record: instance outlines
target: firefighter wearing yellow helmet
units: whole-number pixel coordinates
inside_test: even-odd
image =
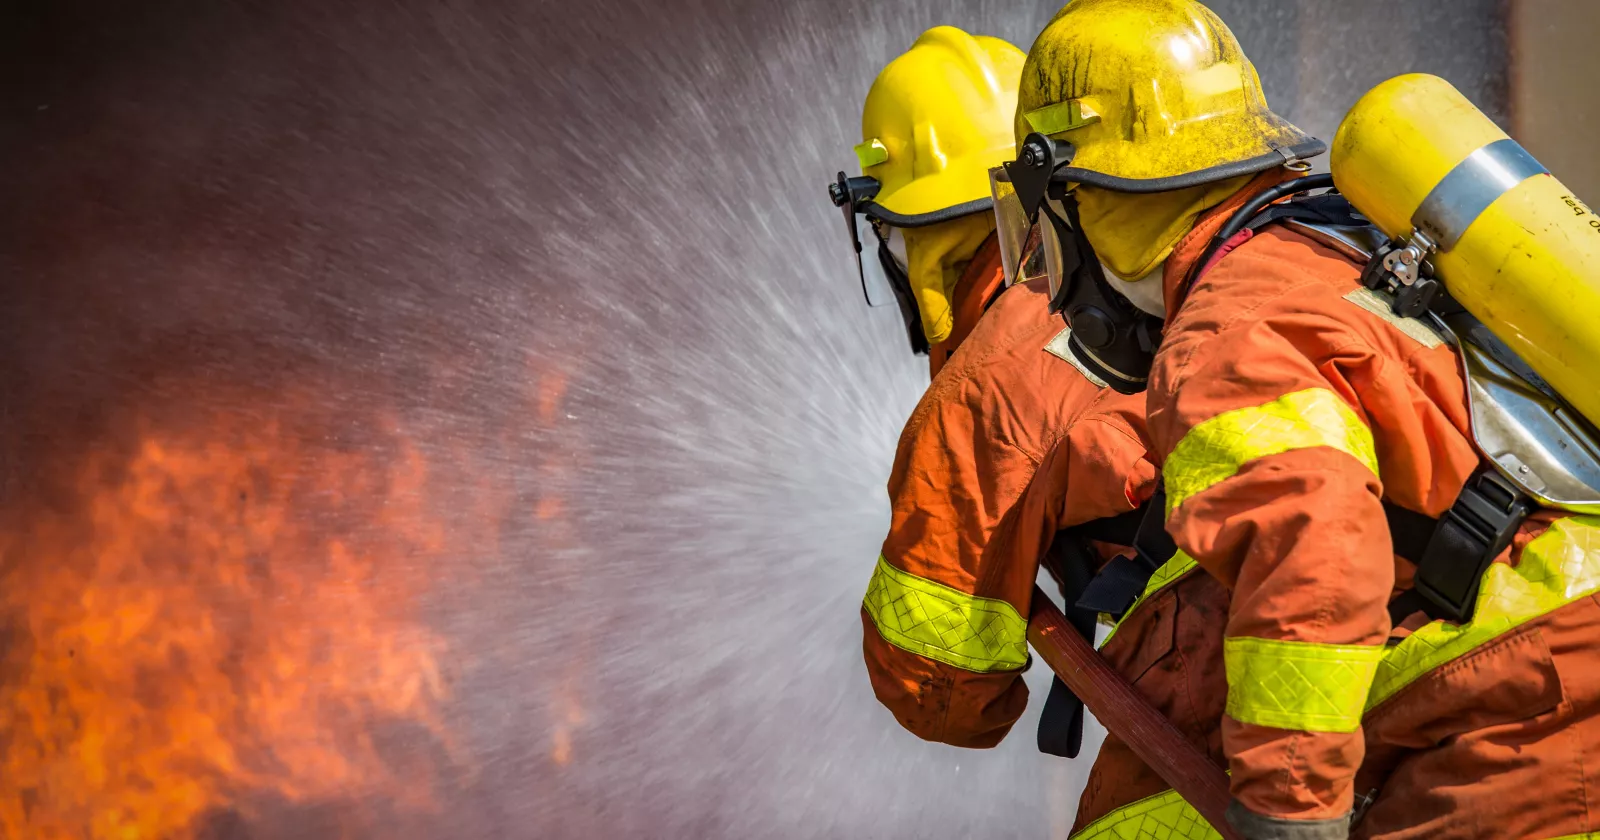
[[[834,201],[844,209],[868,302],[873,305],[899,304],[914,352],[928,353],[935,374],[974,325],[1002,285],[991,207],[988,169],[1014,157],[1015,148],[1009,127],[1016,105],[1016,90],[1024,53],[1002,40],[940,25],[923,33],[907,51],[889,63],[873,82],[862,111],[862,141],[853,148],[863,175],[851,179],[842,172],[831,190]]]
[[[1074,0],[1050,22],[1030,51],[1019,91],[1019,156],[1001,172],[1018,205],[996,217],[1038,224],[1055,305],[1072,327],[1075,359],[1127,393],[1145,391],[1153,458],[1161,464],[1164,523],[1180,552],[1148,578],[1145,603],[1195,575],[1212,575],[1231,592],[1218,655],[1226,687],[1220,746],[1232,776],[1231,827],[1244,838],[1577,837],[1600,831],[1600,799],[1584,781],[1600,771],[1600,685],[1577,677],[1600,669],[1600,442],[1574,406],[1600,405],[1575,371],[1595,369],[1593,314],[1578,319],[1552,301],[1593,301],[1600,292],[1599,219],[1441,79],[1401,76],[1370,93],[1340,127],[1332,177],[1307,175],[1302,161],[1324,147],[1269,111],[1253,69],[1222,21],[1195,0]],[[1197,815],[1169,791],[1117,807],[1078,836],[1205,835]]]
[[[1099,560],[1098,544],[1130,540],[1117,526],[1139,521],[1133,509],[1151,499],[1157,475],[1143,443],[1142,398],[1115,394],[1071,361],[1064,327],[1050,310],[1044,277],[1005,286],[988,170],[1015,156],[1012,126],[1023,53],[1002,42],[941,26],[926,33],[879,75],[866,102],[862,142],[856,147],[865,175],[852,179],[841,173],[833,191],[857,241],[872,244],[863,269],[881,268],[906,309],[909,328],[933,342],[934,381],[901,433],[887,489],[893,515],[862,602],[863,654],[875,694],[906,729],[925,739],[963,747],[992,747],[1008,734],[1028,703],[1026,621],[1041,564],[1060,579],[1075,628],[1092,638],[1100,609],[1121,613],[1138,593],[1098,608],[1073,606]],[[1037,744],[1046,753],[1071,757],[1081,748],[1083,706],[1058,679],[1042,706]],[[1183,628],[1217,613],[1226,596],[1216,582],[1197,578],[1182,589],[1185,603],[1206,602],[1212,609],[1185,612]],[[1106,652],[1126,670],[1145,644],[1139,627],[1159,619],[1146,610]],[[874,277],[863,271],[870,298]]]

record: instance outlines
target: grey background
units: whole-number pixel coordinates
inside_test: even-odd
[[[877,69],[928,26],[949,23],[1026,45],[1057,7],[1041,2],[627,2],[64,2],[11,4],[0,20],[5,110],[0,129],[0,495],[11,528],[25,528],[29,506],[48,504],[49,477],[117,436],[142,411],[180,417],[215,402],[258,413],[309,412],[358,447],[374,412],[391,412],[436,466],[427,494],[439,517],[477,535],[470,553],[393,560],[426,566],[433,593],[417,606],[453,650],[446,716],[461,753],[449,760],[424,738],[390,738],[385,747],[444,767],[436,811],[372,817],[357,834],[408,837],[858,837],[1065,836],[1085,767],[1039,756],[1032,745],[1042,668],[1029,716],[998,750],[971,753],[921,742],[900,730],[872,698],[860,660],[857,607],[888,518],[883,488],[897,431],[926,383],[925,360],[906,357],[894,314],[862,307],[823,185],[852,160],[861,100]],[[1439,72],[1503,120],[1505,51],[1496,2],[1218,2],[1211,4],[1245,43],[1276,109],[1324,139],[1364,89],[1400,71]],[[198,830],[216,837],[315,837],[371,802],[290,803],[242,790],[248,819],[225,809]],[[290,383],[322,394],[320,406],[281,408],[269,395]],[[490,485],[510,503],[492,517],[472,516],[472,501]],[[554,518],[531,515],[545,499],[560,502]],[[557,729],[568,745],[564,764],[553,757]],[[8,644],[28,645],[13,623]]]

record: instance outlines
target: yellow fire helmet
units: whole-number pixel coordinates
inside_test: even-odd
[[[1050,285],[1051,305],[1072,327],[1068,345],[1085,374],[1125,394],[1143,390],[1161,333],[1160,297],[1114,280],[1134,282],[1160,276],[1157,269],[1203,210],[1222,202],[1255,174],[1323,153],[1327,147],[1269,110],[1257,74],[1233,35],[1216,15],[1195,0],[1074,0],[1061,9],[1036,39],[1023,68],[1015,127],[1019,156],[995,174],[994,195],[1014,197],[1016,206],[995,208],[1001,243],[1011,245],[1038,236]]]
[[[1024,55],[1019,48],[994,37],[976,36],[947,25],[925,31],[905,53],[892,60],[874,80],[862,109],[862,142],[854,147],[863,175],[851,178],[841,171],[829,190],[834,203],[843,209],[867,302],[873,307],[898,302],[915,353],[947,338],[952,326],[951,295],[962,270],[993,229],[989,169],[1016,156],[1011,130]],[[863,244],[876,245],[876,254],[863,253]]]
[[[998,38],[971,35],[953,26],[938,26],[923,33],[905,53],[891,61],[876,78],[866,98],[862,118],[862,142],[854,149],[864,175],[878,180],[880,188],[867,215],[898,227],[919,227],[990,209],[988,169],[1015,156],[1015,145],[1008,129],[1016,111],[1018,81],[1025,56],[1020,49]]]
[[[1074,151],[1070,164],[1057,172],[1073,182],[1121,192],[1167,192],[1250,174],[1323,153],[1327,147],[1269,110],[1258,75],[1228,27],[1211,11],[1195,0],[1074,0],[1061,9],[1036,39],[1023,69],[1015,127],[1017,144],[1033,132],[1071,143]]]

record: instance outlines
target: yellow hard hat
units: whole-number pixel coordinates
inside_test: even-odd
[[[889,63],[874,81],[865,101],[862,119],[862,142],[854,148],[864,173],[881,184],[872,204],[861,209],[868,215],[896,227],[918,227],[990,210],[989,168],[1015,157],[1015,145],[1009,129],[1016,107],[1019,78],[1025,57],[1020,49],[998,38],[972,35],[952,26],[939,26],[924,32],[906,52]]]
[[[1034,132],[1071,143],[1074,150],[1069,166],[1056,171],[1069,181],[1122,192],[1162,192],[1216,182],[1321,154],[1327,147],[1269,110],[1258,76],[1232,33],[1214,13],[1195,0],[1074,0],[1061,9],[1036,39],[1024,66],[1015,123],[1016,142]]]

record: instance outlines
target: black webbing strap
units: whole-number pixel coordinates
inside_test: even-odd
[[[1437,519],[1399,506],[1384,498],[1383,504],[1391,535],[1394,553],[1399,556],[1409,559],[1419,558],[1425,553],[1427,546],[1438,523]]]
[[[1489,565],[1507,547],[1534,504],[1492,467],[1483,467],[1468,480],[1454,504],[1438,519],[1401,507],[1385,498],[1383,504],[1395,554],[1413,561],[1418,566],[1413,588],[1396,597],[1389,606],[1394,624],[1420,610],[1431,618],[1463,623],[1471,620],[1482,578]],[[1159,483],[1155,496],[1138,510],[1064,530],[1065,543],[1077,546],[1076,568],[1094,568],[1095,560],[1085,541],[1090,539],[1133,546],[1133,556],[1121,555],[1106,563],[1083,584],[1075,599],[1064,589],[1066,600],[1088,615],[1106,613],[1120,619],[1144,591],[1152,574],[1176,552],[1176,545],[1165,529],[1165,490]],[[1130,537],[1129,526],[1136,518],[1139,524]]]
[[[1150,578],[1160,565],[1151,566],[1140,556],[1118,555],[1107,562],[1100,572],[1075,602],[1077,606],[1098,613],[1105,613],[1119,619],[1134,603],[1146,587]]]
[[[1086,525],[1097,525],[1115,519],[1124,530],[1128,522],[1137,519],[1138,525],[1131,533],[1124,532],[1121,539],[1108,539],[1104,541],[1131,546],[1134,550],[1132,556],[1120,555],[1107,562],[1089,583],[1076,601],[1076,606],[1094,613],[1106,613],[1119,618],[1128,610],[1143,592],[1152,574],[1177,552],[1176,546],[1164,526],[1166,496],[1163,483],[1158,482],[1156,490],[1150,500],[1134,511]]]
[[[1388,607],[1393,624],[1418,611],[1425,612],[1430,618],[1463,623],[1471,620],[1482,578],[1492,561],[1508,546],[1521,524],[1533,507],[1532,502],[1491,467],[1482,468],[1470,478],[1451,508],[1439,520],[1398,506],[1387,500],[1383,502],[1396,555],[1412,560],[1418,566],[1413,588],[1396,597]]]
[[[1132,546],[1143,522],[1148,504],[1120,514],[1076,525],[1064,530],[1080,538],[1124,546]]]
[[[1397,597],[1390,607],[1391,617],[1396,623],[1420,608],[1431,618],[1461,623],[1471,621],[1483,575],[1496,557],[1509,546],[1520,525],[1534,507],[1531,500],[1491,467],[1480,468],[1467,482],[1454,504],[1437,520],[1384,502],[1396,553],[1413,561],[1417,567],[1413,590]]]
[[[1422,557],[1438,523],[1438,519],[1401,507],[1384,498],[1383,503],[1395,554],[1408,559]],[[1418,589],[1413,588],[1404,591],[1389,602],[1388,608],[1392,625],[1398,625],[1409,616],[1417,612],[1427,612],[1431,606]]]
[[[1094,576],[1098,557],[1085,539],[1069,530],[1063,530],[1057,534],[1049,550],[1046,560],[1058,578],[1065,605],[1064,616],[1083,638],[1093,642],[1097,617],[1095,613],[1075,606],[1074,602]],[[1038,749],[1045,754],[1074,759],[1081,750],[1084,705],[1057,675],[1053,681],[1040,717],[1036,739]]]
[[[1320,195],[1296,197],[1290,200],[1271,205],[1245,222],[1242,228],[1254,231],[1280,220],[1289,219],[1308,223],[1341,227],[1356,227],[1370,225],[1366,219],[1356,214],[1353,207],[1344,196],[1336,193],[1328,193]]]
[[[1037,749],[1042,753],[1064,758],[1076,758],[1081,750],[1085,707],[1083,703],[1058,676],[1053,676],[1050,689],[1041,713],[1036,738]]]
[[[1060,581],[1067,621],[1086,639],[1093,641],[1099,612],[1109,612],[1120,617],[1143,591],[1150,575],[1177,550],[1164,528],[1165,494],[1159,483],[1155,495],[1144,505],[1132,511],[1064,529],[1055,536],[1047,559]],[[1075,759],[1081,749],[1084,705],[1058,677],[1054,677],[1040,718],[1037,734],[1037,749],[1046,754]],[[1103,542],[1134,547],[1134,558],[1119,556],[1097,571],[1099,557],[1091,542]]]

